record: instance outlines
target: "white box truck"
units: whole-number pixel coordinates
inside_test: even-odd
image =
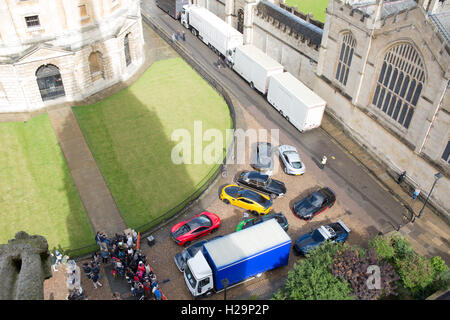
[[[231,54],[233,49],[243,44],[243,35],[231,26],[208,10],[206,8],[195,5],[184,5],[182,11],[180,20],[184,27],[191,30],[191,32],[218,54],[226,58],[227,58],[227,55]]]
[[[281,74],[277,74],[270,77],[267,96],[267,101],[300,131],[303,132],[320,126],[325,108],[326,102],[290,73],[286,72]]]
[[[230,57],[230,63],[235,71],[249,83],[250,87],[255,88],[263,94],[267,93],[269,77],[273,75],[283,73],[285,68],[282,65],[259,49],[251,44],[236,47]]]

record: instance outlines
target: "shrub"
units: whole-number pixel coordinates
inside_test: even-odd
[[[430,260],[413,252],[412,256],[408,253],[406,257],[402,259],[397,259],[395,264],[396,270],[400,277],[402,281],[404,287],[408,289],[414,294],[422,290],[433,282],[434,278],[434,274],[432,266]]]
[[[294,267],[288,274],[288,278],[284,287],[274,295],[273,299],[278,300],[348,300],[352,299],[351,293],[352,291],[347,281],[338,278],[333,275],[330,268],[336,252],[342,248],[342,244],[329,243],[325,243],[307,255],[307,259],[302,259],[295,263]]]
[[[337,252],[331,268],[334,275],[348,281],[352,287],[354,296],[360,300],[374,300],[384,296],[395,295],[396,286],[394,284],[399,278],[393,267],[388,263],[380,260],[376,253],[374,248],[363,254],[356,248],[345,248]]]
[[[393,257],[395,254],[395,250],[391,244],[389,240],[388,241],[385,237],[377,235],[379,236],[374,237],[369,243],[369,248],[375,250],[375,252],[380,259],[387,261],[391,261]]]

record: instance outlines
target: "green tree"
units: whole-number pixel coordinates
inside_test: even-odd
[[[402,281],[404,287],[409,289],[413,294],[417,293],[425,288],[433,282],[434,278],[434,274],[432,266],[430,260],[414,252],[412,255],[409,254],[402,259],[401,258],[397,258],[395,263],[395,267]]]
[[[369,249],[374,249],[378,257],[383,260],[387,261],[391,261],[394,255],[395,255],[395,251],[391,244],[390,240],[380,235],[378,235],[369,241]]]
[[[347,281],[338,278],[333,275],[331,271],[331,267],[335,254],[342,248],[343,244],[329,243],[325,243],[308,254],[306,259],[302,259],[295,263],[293,269],[289,271],[287,280],[285,286],[276,293],[273,298],[276,300],[350,300],[354,298],[351,296],[352,290]]]

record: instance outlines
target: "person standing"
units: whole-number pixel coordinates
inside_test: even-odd
[[[414,192],[412,196],[412,199],[415,200],[416,200],[419,195],[421,191],[420,188],[417,187]]]
[[[172,35],[172,42],[174,43],[176,39],[175,34],[174,32]]]
[[[102,287],[102,285],[99,281],[99,274],[92,272],[91,272],[90,276],[93,282],[94,288],[97,289],[97,285],[101,287]]]
[[[397,180],[397,184],[401,184],[402,183],[406,176],[406,171],[403,171],[399,176]]]
[[[321,169],[325,169],[324,168],[327,162],[327,158],[326,155],[323,155],[321,162]]]
[[[185,41],[186,41],[185,35],[185,31],[183,31],[182,34],[182,40]]]

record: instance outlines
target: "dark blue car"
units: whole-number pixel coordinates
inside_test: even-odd
[[[296,216],[302,219],[307,220],[311,220],[311,219],[327,209],[332,207],[336,201],[336,197],[334,192],[330,188],[326,187],[321,189],[314,192],[308,196],[295,203],[293,207],[293,211]]]
[[[300,236],[296,241],[293,248],[295,253],[299,255],[306,255],[310,251],[316,248],[325,241],[329,240],[333,242],[344,242],[348,239],[348,235],[351,230],[340,220],[337,222],[322,226],[307,234]]]

